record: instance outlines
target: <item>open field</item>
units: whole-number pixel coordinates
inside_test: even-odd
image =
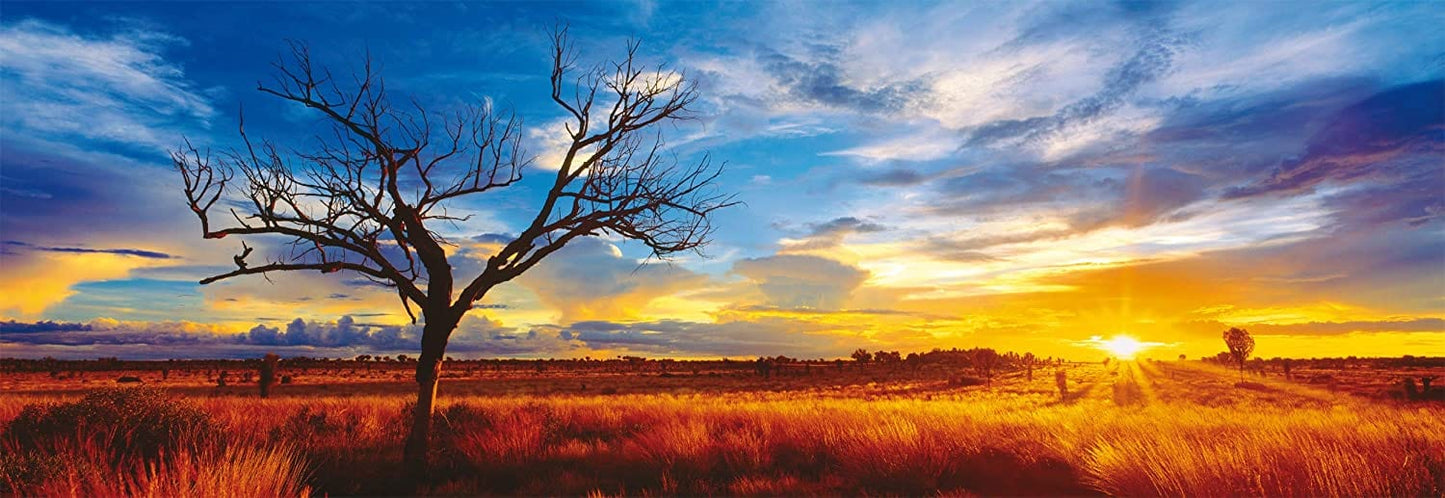
[[[1252,376],[1240,384],[1236,372],[1201,362],[1140,361],[1037,368],[1031,381],[1024,370],[1004,371],[982,386],[944,369],[883,365],[823,364],[759,374],[743,362],[673,365],[665,375],[652,367],[535,370],[525,364],[450,368],[458,376],[444,380],[433,457],[435,476],[429,494],[614,495],[1092,495],[1440,496],[1445,493],[1445,404],[1395,401],[1366,389],[1354,394],[1347,388],[1364,382],[1335,381],[1334,390],[1307,382],[1309,377]],[[0,419],[9,425],[0,469],[9,491],[29,495],[213,495],[260,488],[270,494],[405,494],[399,463],[413,388],[400,364],[366,369],[333,368],[291,369],[293,383],[277,387],[272,399],[258,399],[254,383],[217,387],[203,369],[179,368],[160,382],[150,368],[127,371],[164,391],[134,405],[122,394],[91,395],[90,416],[117,405],[134,414],[160,410],[161,416],[129,416],[130,434],[92,428],[44,435],[42,410],[25,406],[75,402],[90,388],[111,385],[120,372],[89,372],[71,379],[45,372],[6,374]],[[148,461],[133,444],[153,440],[161,450]],[[1061,399],[1053,375],[1065,370],[1069,394]],[[156,419],[181,429],[155,433]],[[1369,369],[1333,373],[1348,380]],[[1410,370],[1411,375],[1439,374],[1438,369]]]

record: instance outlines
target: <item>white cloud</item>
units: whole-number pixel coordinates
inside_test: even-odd
[[[187,80],[181,67],[165,60],[160,51],[183,40],[154,33],[122,32],[104,38],[77,34],[63,27],[31,20],[0,27],[0,65],[4,91],[2,122],[6,129],[57,137],[78,137],[163,150],[174,146],[186,124],[205,125],[217,113],[209,101]]]
[[[935,127],[925,126],[912,129],[907,133],[846,149],[824,153],[825,156],[843,156],[859,158],[872,162],[896,160],[922,161],[938,159],[946,157],[958,149],[958,135]]]
[[[527,137],[532,143],[531,150],[539,151],[533,163],[534,167],[548,171],[556,171],[560,169],[569,148],[572,144],[571,131],[577,131],[573,127],[569,132],[569,126],[575,127],[575,123],[568,119],[559,119],[534,127],[528,127],[527,132]],[[591,156],[594,146],[578,153],[573,162],[574,167],[582,163]]]

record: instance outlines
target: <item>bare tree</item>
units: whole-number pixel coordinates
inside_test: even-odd
[[[213,155],[186,143],[172,154],[191,210],[199,217],[204,239],[233,236],[283,237],[290,242],[273,261],[246,263],[253,247],[243,244],[234,270],[200,280],[204,284],[239,276],[284,271],[353,272],[377,284],[394,288],[411,321],[422,320],[421,352],[415,376],[419,391],[405,453],[408,474],[417,480],[425,475],[430,424],[441,366],[449,337],[464,315],[494,287],[517,277],[576,238],[608,234],[641,242],[657,257],[702,248],[713,231],[709,215],[734,203],[734,196],[717,191],[716,182],[723,168],[706,157],[696,163],[681,163],[665,150],[659,126],[684,118],[697,97],[695,84],[662,66],[647,66],[637,61],[637,43],[629,43],[624,58],[579,71],[577,53],[564,28],[553,32],[550,99],[566,113],[567,146],[550,184],[531,222],[472,275],[455,275],[444,248],[454,244],[435,231],[440,224],[464,220],[447,212],[449,202],[513,186],[535,159],[523,149],[521,120],[482,104],[447,113],[429,111],[414,99],[396,105],[369,60],[346,81],[314,63],[306,46],[292,42],[289,55],[276,63],[274,81],[258,85],[258,91],[314,110],[325,124],[313,151],[289,151],[267,140],[254,141],[240,125],[241,147]],[[218,204],[235,206],[212,218]]]
[[[1242,383],[1244,379],[1243,374],[1246,361],[1254,349],[1255,342],[1251,335],[1243,328],[1231,327],[1222,334],[1224,340],[1229,350],[1229,354],[1238,365],[1240,373],[1240,379]]]

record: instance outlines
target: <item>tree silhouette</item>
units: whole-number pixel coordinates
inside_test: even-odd
[[[277,366],[279,361],[279,356],[272,353],[267,353],[264,357],[260,366],[260,373],[258,383],[261,398],[268,398],[272,387],[275,383]]]
[[[1230,357],[1238,364],[1241,383],[1244,379],[1243,374],[1246,361],[1254,349],[1255,342],[1251,335],[1243,328],[1232,327],[1223,333],[1223,339],[1229,350]]]
[[[464,315],[493,288],[520,275],[579,236],[611,235],[641,242],[657,257],[702,248],[712,232],[709,215],[736,202],[714,186],[722,168],[705,157],[697,163],[680,163],[664,150],[659,125],[683,119],[697,96],[695,84],[661,66],[647,66],[636,61],[637,43],[629,43],[623,58],[578,72],[576,51],[563,28],[552,32],[550,98],[566,114],[567,147],[547,188],[533,219],[473,275],[455,275],[445,247],[456,245],[436,231],[440,225],[466,219],[448,214],[448,204],[515,185],[535,158],[523,149],[521,120],[488,105],[473,105],[454,112],[430,112],[412,98],[396,106],[369,58],[352,78],[339,78],[313,62],[306,46],[292,42],[289,56],[277,62],[274,82],[257,86],[259,91],[316,112],[325,124],[313,151],[286,151],[269,141],[254,141],[240,122],[241,147],[213,156],[187,143],[171,154],[183,180],[189,207],[199,218],[204,239],[247,236],[289,239],[289,245],[272,262],[246,263],[252,247],[244,244],[234,270],[200,280],[204,284],[238,276],[283,271],[353,272],[377,284],[394,289],[411,320],[422,320],[421,354],[416,364],[417,401],[404,453],[408,474],[418,480],[425,475],[430,424],[440,371],[448,339]],[[219,202],[224,207],[220,220],[210,215]]]
[[[974,368],[980,374],[984,376],[987,383],[991,386],[994,369],[998,364],[1001,358],[996,351],[990,348],[977,348],[972,351],[970,359]]]
[[[1029,352],[1024,355],[1021,359],[1022,363],[1025,365],[1026,371],[1026,377],[1029,382],[1032,382],[1034,366],[1037,360],[1033,353]]]

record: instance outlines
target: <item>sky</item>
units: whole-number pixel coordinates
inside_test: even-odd
[[[550,30],[564,22],[585,66],[617,58],[637,39],[640,59],[683,75],[699,89],[690,120],[661,127],[669,152],[686,162],[710,154],[727,167],[718,184],[744,204],[716,213],[714,239],[703,251],[659,260],[640,245],[610,234],[575,241],[521,277],[494,289],[460,324],[447,349],[452,357],[845,357],[855,349],[917,351],[980,346],[1090,361],[1107,356],[1098,346],[1121,334],[1146,344],[1142,357],[1202,356],[1224,351],[1221,331],[1238,325],[1255,334],[1259,357],[1445,355],[1445,30],[1445,8],[1439,2],[642,2],[567,3],[4,3],[0,29],[0,357],[155,358],[415,354],[420,336],[394,293],[350,274],[288,273],[238,278],[202,286],[197,280],[234,269],[235,240],[204,240],[167,155],[186,141],[219,151],[239,145],[238,116],[244,110],[247,132],[296,151],[314,150],[320,116],[256,91],[290,40],[305,43],[335,74],[352,74],[369,53],[394,99],[444,111],[471,104],[512,108],[524,121],[523,146],[537,158],[518,185],[448,206],[470,219],[436,228],[457,243],[448,249],[454,267],[472,268],[534,215],[562,143],[565,111],[549,101]],[[280,244],[262,239],[258,252],[280,251]]]

